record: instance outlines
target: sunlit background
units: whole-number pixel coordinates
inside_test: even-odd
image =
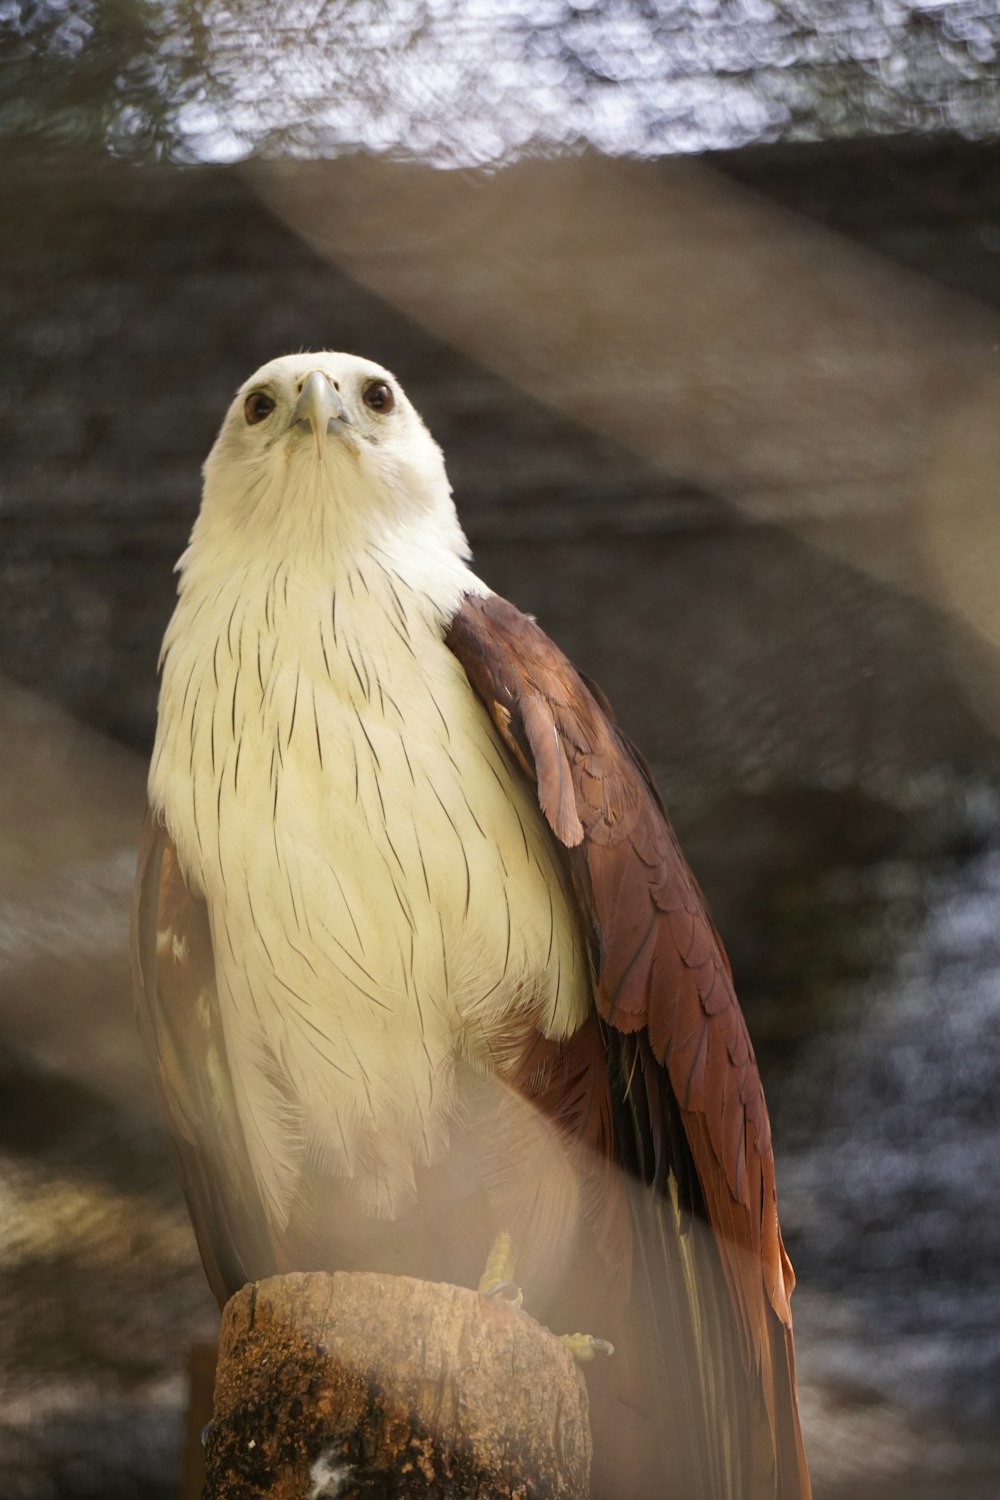
[[[83,144],[130,158],[231,163],[256,154],[314,156],[359,149],[400,154],[448,166],[500,166],[525,153],[555,153],[587,145],[609,154],[649,158],[789,140],[808,141],[950,131],[971,139],[995,136],[1000,19],[994,6],[975,0],[646,0],[642,3],[477,0],[293,0],[281,5],[96,0],[88,5],[4,2],[10,81],[25,90],[4,108],[5,129],[65,145]]]
[[[198,503],[199,467],[233,387],[266,357],[298,347],[353,348],[395,368],[442,444],[481,573],[539,620],[604,687],[656,768],[680,834],[730,946],[774,1115],[783,1223],[800,1278],[796,1306],[804,1420],[818,1500],[996,1496],[1000,1483],[1000,869],[1000,11],[991,0],[693,0],[274,4],[0,3],[0,817],[0,1493],[14,1500],[121,1500],[179,1494],[188,1355],[215,1323],[133,1032],[125,953],[129,894],[172,573]]]

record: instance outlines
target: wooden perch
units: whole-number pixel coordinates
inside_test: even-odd
[[[561,1341],[515,1307],[454,1286],[374,1274],[314,1273],[277,1277],[246,1287],[229,1301],[223,1313],[213,1424],[207,1439],[205,1500],[374,1500],[379,1497],[505,1500],[586,1500],[592,1451],[582,1373]]]

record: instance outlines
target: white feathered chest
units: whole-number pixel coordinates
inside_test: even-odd
[[[531,789],[514,778],[460,666],[442,641],[442,612],[388,560],[368,553],[351,563],[246,561],[209,581],[190,568],[165,644],[159,727],[150,780],[151,800],[164,814],[189,883],[208,903],[226,1045],[247,1146],[271,1218],[283,1222],[306,1164],[346,1183],[372,1215],[395,1218],[414,1198],[414,1166],[443,1158],[454,1123],[456,1058],[488,1071],[506,1059],[530,1012],[546,1035],[567,1036],[581,1023],[589,1002],[579,938]],[[467,586],[482,587],[462,566]]]

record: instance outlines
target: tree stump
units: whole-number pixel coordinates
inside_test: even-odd
[[[580,1369],[559,1339],[509,1303],[485,1299],[469,1289],[361,1272],[278,1276],[247,1287],[231,1299],[223,1312],[213,1425],[207,1439],[205,1500],[377,1500],[446,1497],[450,1500],[586,1500],[591,1454],[586,1390]]]

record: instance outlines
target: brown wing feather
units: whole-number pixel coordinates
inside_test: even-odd
[[[149,1058],[154,1059],[154,1077],[163,1113],[170,1130],[197,1239],[208,1278],[220,1305],[246,1282],[278,1270],[277,1259],[253,1180],[231,1085],[217,1002],[214,957],[207,908],[185,884],[173,843],[161,822],[147,809],[142,835],[133,904],[131,946],[133,981],[139,1023]]]
[[[645,1035],[652,1056],[647,1065],[666,1075],[705,1216],[711,1226],[730,1302],[746,1380],[763,1405],[770,1450],[765,1456],[776,1494],[786,1500],[810,1494],[797,1417],[789,1297],[795,1280],[779,1232],[770,1127],[758,1069],[724,950],[683,856],[645,763],[621,734],[603,696],[598,697],[533,621],[497,596],[467,598],[449,629],[448,641],[515,758],[537,780],[539,805],[566,858],[578,899],[595,944],[595,1003],[612,1033]],[[683,1178],[684,1162],[675,1158],[671,1170]],[[660,1129],[646,1117],[638,1133]]]

